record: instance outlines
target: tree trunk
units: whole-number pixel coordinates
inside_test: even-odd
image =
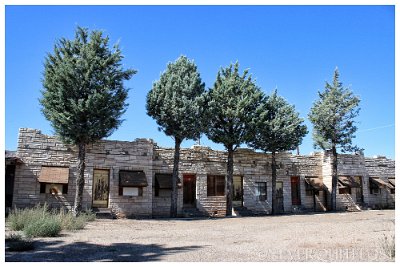
[[[81,143],[77,146],[79,147],[78,156],[78,163],[77,170],[76,185],[75,200],[74,205],[73,214],[75,217],[79,215],[82,210],[82,201],[84,185],[85,181],[84,180],[85,164],[85,160],[86,144],[82,143]]]
[[[173,170],[172,183],[171,204],[170,211],[170,215],[173,219],[177,217],[177,208],[178,194],[178,190],[177,185],[179,177],[179,167],[180,151],[180,147],[182,140],[178,139],[180,138],[175,138],[175,142],[174,161]]]
[[[272,160],[271,164],[272,174],[272,209],[271,214],[274,215],[276,214],[277,210],[276,190],[276,164],[275,153],[273,150],[272,155]]]
[[[333,155],[332,174],[332,184],[331,203],[331,207],[332,211],[336,211],[336,202],[337,184],[338,180],[337,165],[337,153],[336,148],[337,147],[333,146],[332,151]]]
[[[228,153],[227,172],[227,176],[226,195],[226,216],[231,216],[232,214],[232,194],[233,174],[233,146],[231,145],[229,146],[228,147]]]

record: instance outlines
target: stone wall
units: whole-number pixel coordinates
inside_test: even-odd
[[[384,208],[389,207],[394,208],[395,204],[395,195],[391,194],[390,190],[386,187],[381,189],[379,194],[370,194],[369,183],[369,177],[377,177],[384,181],[384,182],[388,183],[388,178],[395,178],[395,161],[382,156],[372,158],[365,158],[366,177],[365,181],[368,186],[366,191],[367,195],[366,201],[371,207],[378,208]]]
[[[43,135],[39,130],[20,128],[17,154],[23,162],[16,170],[13,204],[18,207],[24,207],[46,202],[51,206],[58,207],[72,208],[76,189],[75,182],[77,170],[77,147],[65,145],[55,137]],[[151,216],[152,198],[152,171],[153,141],[145,139],[138,139],[133,142],[111,141],[106,140],[87,146],[86,158],[85,181],[83,196],[83,209],[89,209],[92,205],[92,189],[93,173],[95,169],[105,169],[110,171],[110,181],[109,207],[121,216]],[[45,193],[40,194],[40,186],[38,179],[42,166],[69,167],[68,194],[55,196]],[[146,174],[148,186],[143,188],[143,196],[131,197],[119,195],[119,170],[141,170]]]
[[[172,174],[174,149],[158,147],[151,139],[137,139],[132,142],[103,140],[87,147],[86,159],[85,184],[83,198],[83,208],[92,208],[92,186],[94,169],[108,169],[110,173],[109,207],[122,217],[169,216],[170,200],[169,195],[155,196],[155,173]],[[19,134],[17,156],[24,162],[16,167],[13,205],[20,207],[24,207],[46,202],[53,206],[60,206],[71,209],[74,200],[77,154],[77,147],[65,145],[53,136],[47,136],[34,129],[21,128]],[[285,153],[276,153],[277,181],[283,183],[283,212],[293,212],[315,210],[324,211],[329,207],[332,175],[331,165],[332,159],[330,153],[317,153],[308,156]],[[181,182],[185,174],[196,175],[196,209],[209,216],[226,216],[226,196],[207,196],[207,175],[221,175],[226,177],[227,153],[200,146],[181,149],[179,175]],[[271,154],[256,152],[251,149],[239,149],[234,154],[234,176],[241,176],[243,180],[243,206],[257,214],[267,214],[271,212],[272,192],[272,183]],[[338,164],[338,175],[362,176],[362,192],[365,205],[371,207],[382,206],[394,207],[394,195],[385,187],[379,195],[371,195],[369,188],[369,177],[378,177],[387,182],[389,177],[394,177],[395,161],[384,158],[366,158],[362,155],[339,155]],[[69,167],[68,194],[54,196],[50,194],[41,194],[38,179],[42,166]],[[149,186],[143,188],[143,196],[119,196],[119,173],[122,170],[144,171]],[[317,177],[323,180],[326,190],[320,191],[315,195],[307,195],[305,177]],[[337,208],[343,209],[355,204],[355,191],[350,195],[337,193]],[[294,175],[300,178],[300,205],[292,205],[292,190],[291,179]],[[265,182],[267,186],[267,197],[265,201],[259,201],[256,196],[256,187],[258,182]],[[178,187],[178,215],[183,215],[183,189]]]

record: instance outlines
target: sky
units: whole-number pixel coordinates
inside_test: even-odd
[[[353,144],[363,148],[366,156],[383,155],[395,159],[395,10],[394,6],[17,6],[7,5],[5,12],[5,150],[17,150],[18,129],[23,127],[39,129],[45,134],[54,134],[50,124],[42,115],[39,101],[42,87],[43,63],[46,55],[60,38],[73,39],[76,26],[86,27],[92,30],[103,30],[110,38],[111,44],[119,42],[124,57],[123,65],[139,72],[124,84],[129,88],[128,111],[123,115],[124,123],[107,139],[132,141],[138,138],[152,138],[159,146],[174,147],[173,139],[158,131],[156,122],[146,114],[145,103],[146,96],[169,62],[175,61],[181,54],[193,59],[207,88],[212,87],[219,69],[237,61],[240,63],[240,70],[249,69],[257,84],[268,95],[277,87],[279,94],[296,107],[309,130],[300,147],[300,153],[305,155],[313,153],[312,126],[307,117],[313,103],[318,97],[318,92],[323,90],[326,82],[331,82],[335,68],[339,68],[341,81],[361,99],[359,115],[356,119],[358,128]],[[201,144],[219,150],[225,149],[222,145],[213,143],[202,135]],[[182,147],[190,147],[196,142],[190,140],[183,142]]]

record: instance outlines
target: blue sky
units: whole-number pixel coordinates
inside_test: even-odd
[[[39,102],[44,59],[47,52],[51,52],[54,43],[61,37],[72,38],[77,25],[94,29],[102,29],[109,35],[112,43],[119,41],[125,58],[123,64],[139,71],[125,86],[131,88],[129,95],[129,108],[123,117],[126,121],[107,139],[132,141],[136,138],[153,138],[160,146],[173,147],[173,140],[157,130],[157,125],[153,119],[146,115],[145,98],[153,83],[165,69],[167,63],[176,59],[182,54],[194,60],[207,88],[213,85],[218,69],[238,60],[242,70],[249,68],[258,85],[268,94],[274,89],[294,105],[306,122],[310,133],[304,139],[300,149],[301,154],[308,154],[313,150],[311,133],[312,127],[307,115],[320,90],[324,89],[325,81],[331,81],[335,67],[339,68],[343,84],[350,87],[361,99],[361,111],[357,119],[359,130],[353,143],[365,149],[366,156],[383,155],[395,159],[395,107],[394,6],[6,6],[5,21],[6,37],[5,142],[5,149],[17,150],[18,127],[40,128],[44,134],[53,134],[50,124],[41,113]],[[212,143],[203,136],[201,143],[216,149],[223,149],[222,145]],[[191,147],[195,142],[187,140],[182,147]]]

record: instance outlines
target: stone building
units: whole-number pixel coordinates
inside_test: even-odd
[[[85,183],[83,197],[83,208],[109,209],[120,217],[164,217],[169,215],[174,149],[160,147],[150,139],[137,139],[132,142],[103,140],[87,147],[86,160]],[[77,152],[75,147],[65,145],[55,137],[43,135],[39,130],[21,128],[19,132],[17,153],[6,164],[8,176],[13,178],[12,194],[9,198],[10,206],[17,207],[26,207],[46,202],[53,207],[71,208],[74,202]],[[199,146],[195,146],[189,149],[181,149],[180,175],[178,185],[178,214],[182,216],[194,215],[217,216],[225,216],[226,208],[226,153]],[[307,156],[278,153],[276,160],[278,164],[277,177],[277,199],[279,212],[286,213],[329,210],[331,186],[331,155],[327,153],[317,153]],[[338,177],[337,208],[343,210],[357,210],[365,208],[394,208],[395,174],[395,161],[384,157],[368,158],[360,155],[339,155]],[[234,155],[233,201],[235,214],[268,214],[271,210],[271,155],[254,151],[250,149],[238,149]]]

